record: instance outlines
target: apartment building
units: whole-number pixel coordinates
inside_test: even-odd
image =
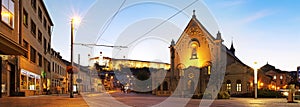
[[[19,33],[18,24],[19,18],[18,20],[19,14],[19,4],[19,0],[0,0],[1,5],[0,12],[0,64],[0,89],[1,93],[0,94],[0,99],[2,96],[8,96],[14,93],[15,92],[17,87],[14,83],[16,82],[15,78],[15,74],[18,73],[18,55],[23,55],[28,52],[27,51],[26,49],[21,46],[21,41]]]
[[[52,93],[56,93],[57,91],[57,87],[60,87],[61,88],[61,92],[63,93],[67,93],[68,89],[68,84],[69,82],[67,76],[68,78],[68,75],[66,71],[66,67],[67,67],[65,63],[63,61],[62,57],[59,52],[54,51],[56,50],[51,49],[51,59],[52,63],[51,76],[51,87],[50,85],[51,89],[50,88],[51,92]]]
[[[20,73],[16,75],[16,78],[19,79],[19,84],[19,88],[17,91],[25,94],[25,96],[40,94],[44,91],[50,90],[51,76],[51,57],[50,52],[51,48],[50,43],[51,45],[51,30],[53,23],[43,1],[44,0],[20,0],[19,3],[20,20],[19,25],[20,29],[19,33],[20,37],[23,47],[27,50],[27,54],[19,57],[19,61]]]

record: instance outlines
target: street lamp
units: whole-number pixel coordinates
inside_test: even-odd
[[[257,71],[258,67],[257,66],[257,62],[254,62],[254,79],[255,91],[254,89],[255,93],[255,99],[257,99],[257,87],[258,89],[257,82]]]
[[[79,19],[80,18],[74,17],[71,19],[71,66],[72,68],[70,74],[71,74],[70,77],[70,86],[71,84],[70,89],[70,98],[74,98],[73,89],[73,75],[74,71],[73,66],[73,45],[74,31],[74,23],[79,23],[80,22]]]

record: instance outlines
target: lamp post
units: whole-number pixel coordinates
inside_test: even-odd
[[[253,98],[257,99],[257,87],[258,89],[257,82],[257,62],[254,62],[254,81],[255,91],[254,89],[255,93],[255,97]]]
[[[73,40],[74,36],[73,38],[74,34],[74,18],[72,18],[71,21],[71,66],[72,68],[70,74],[71,74],[70,77],[70,98],[74,98],[73,89]]]
[[[70,89],[70,98],[74,98],[73,89],[73,76],[74,72],[73,63],[73,46],[74,32],[74,23],[79,23],[79,18],[73,17],[71,20],[71,66],[72,68],[70,74],[71,74],[70,77],[70,86],[71,84]]]

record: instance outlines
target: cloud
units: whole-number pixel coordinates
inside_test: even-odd
[[[240,20],[238,24],[241,24],[239,25],[244,24],[250,23],[255,21],[266,17],[271,15],[275,13],[276,12],[274,12],[267,10],[262,10],[260,11],[259,11],[241,20]]]

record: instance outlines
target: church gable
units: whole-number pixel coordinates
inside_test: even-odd
[[[186,68],[187,67],[193,66],[194,67],[201,67],[208,66],[210,65],[212,60],[211,57],[211,51],[214,44],[213,39],[214,39],[209,33],[196,18],[194,15],[175,45],[176,54],[177,56],[175,59],[175,66],[179,64],[184,64]]]

